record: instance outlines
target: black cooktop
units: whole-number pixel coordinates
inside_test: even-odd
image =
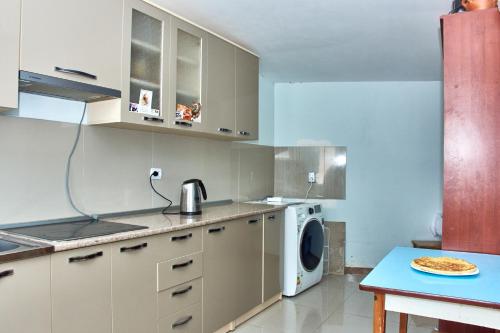
[[[33,237],[46,240],[53,241],[73,240],[93,237],[113,234],[123,232],[145,229],[149,227],[128,224],[102,221],[103,220],[90,220],[71,222],[55,223],[6,229],[3,230],[10,233]]]

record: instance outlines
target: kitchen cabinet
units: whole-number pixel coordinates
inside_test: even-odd
[[[258,139],[258,130],[259,88],[259,59],[255,56],[241,49],[235,48],[235,70],[236,84],[235,88],[236,94],[236,135],[241,138],[245,138],[249,140],[254,140]]]
[[[51,256],[52,328],[52,333],[111,333],[112,329],[111,286],[111,260],[110,245],[103,245],[56,253]]]
[[[121,89],[121,74],[122,68],[121,55],[123,0],[89,0],[85,1],[71,0],[23,0],[22,5],[20,69],[26,71],[119,90]]]
[[[20,27],[21,13],[21,0],[2,0],[0,3],[0,13],[3,13],[0,23],[0,39],[3,45],[8,46],[3,48],[2,53],[2,60],[0,63],[0,87],[0,111],[2,111],[18,107],[18,82],[19,60]]]
[[[209,35],[208,42],[208,60],[207,95],[207,108],[209,116],[208,121],[208,131],[216,134],[228,136],[234,136],[235,126],[235,47],[227,42],[213,35]]]
[[[51,333],[51,327],[50,280],[50,256],[43,257],[0,264],[0,293],[1,297],[0,308],[0,320],[2,332],[16,333]]]
[[[204,296],[203,300],[204,318],[204,328],[206,332],[213,332],[236,319],[261,303],[262,295],[262,216],[256,216],[244,219],[211,225],[204,228]]]
[[[157,333],[157,328],[156,319],[157,305],[156,282],[156,261],[153,253],[155,245],[156,238],[151,237],[147,238],[142,238],[113,244],[111,249],[112,271],[112,282],[111,280],[112,303],[113,333]]]
[[[263,263],[263,302],[277,295],[282,291],[280,278],[281,274],[282,266],[283,241],[282,237],[283,233],[283,229],[284,217],[282,212],[275,212],[264,215],[264,246],[263,250],[264,254]]]
[[[207,36],[206,32],[186,22],[174,17],[172,20],[171,45],[171,54],[172,60],[170,69],[172,81],[171,93],[172,109],[171,114],[173,121],[169,122],[171,127],[177,129],[181,129],[185,131],[206,132],[208,128],[207,120],[209,115],[206,109],[207,65],[207,44],[206,40]]]
[[[169,97],[168,91],[170,70],[169,65],[170,33],[170,24],[171,18],[169,14],[141,0],[124,0],[123,29],[123,45],[122,54],[123,64],[121,77],[123,78],[121,86],[122,94],[121,100],[112,100],[89,105],[89,124],[118,124],[122,127],[135,125],[147,128],[166,128],[168,121]]]

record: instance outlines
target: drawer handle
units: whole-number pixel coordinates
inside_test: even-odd
[[[159,122],[162,123],[164,122],[164,119],[153,117],[144,116],[143,119],[145,121]]]
[[[129,247],[122,247],[120,248],[120,252],[131,252],[140,250],[146,248],[148,245],[148,243],[144,243],[142,244],[141,244]]]
[[[175,121],[175,123],[173,124],[180,126],[188,127],[192,127],[193,126],[192,123],[188,122],[179,121]]]
[[[193,264],[193,260],[190,260],[183,263],[177,264],[172,265],[172,269],[177,269],[189,266],[189,265]]]
[[[246,223],[250,224],[254,224],[259,222],[259,219],[253,219],[251,220],[250,220]]]
[[[0,279],[3,278],[14,275],[14,270],[12,269],[8,270],[5,271],[1,272],[0,273]]]
[[[269,217],[268,215],[268,220],[275,220],[276,218],[276,216],[274,215],[270,215]]]
[[[225,228],[223,225],[222,227],[216,228],[214,228],[208,229],[208,233],[214,233],[221,232],[225,230]]]
[[[218,128],[217,131],[223,133],[232,133],[233,131],[231,129],[225,128]]]
[[[55,71],[63,73],[76,75],[84,77],[95,80],[97,80],[97,76],[89,73],[78,70],[60,67],[59,66],[55,66],[54,69]]]
[[[103,252],[101,251],[94,253],[88,255],[82,256],[73,257],[69,258],[69,263],[80,262],[91,260],[103,256]]]
[[[175,291],[172,293],[172,297],[173,297],[184,294],[192,290],[193,288],[192,286],[188,286],[187,288],[181,290]]]
[[[192,233],[190,233],[185,235],[179,236],[175,236],[171,237],[171,241],[175,241],[184,240],[192,237]]]
[[[251,134],[250,132],[244,131],[238,131],[238,134],[244,136],[250,136]]]
[[[172,329],[174,329],[180,326],[182,326],[186,324],[192,320],[194,318],[191,316],[187,316],[187,317],[179,319],[179,320],[172,324]]]

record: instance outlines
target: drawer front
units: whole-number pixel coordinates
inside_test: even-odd
[[[198,303],[183,310],[179,311],[174,314],[159,321],[159,333],[198,333],[202,332],[202,316],[201,303]]]
[[[167,261],[158,264],[158,291],[162,291],[186,282],[202,276],[203,261],[202,252]]]
[[[170,233],[160,236],[159,247],[159,261],[164,261],[185,256],[194,253],[202,251],[202,232],[201,228],[197,228],[193,229],[188,229]]]
[[[202,302],[202,277],[166,290],[161,291],[158,295],[158,318],[163,318],[170,315],[177,310],[182,309],[194,304]]]

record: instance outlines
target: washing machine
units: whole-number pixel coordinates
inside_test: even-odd
[[[293,296],[303,291],[320,282],[323,275],[323,257],[325,233],[324,230],[324,220],[320,204],[310,203],[290,203],[285,211],[285,220],[283,234],[283,260],[282,283],[283,295],[288,296]]]

